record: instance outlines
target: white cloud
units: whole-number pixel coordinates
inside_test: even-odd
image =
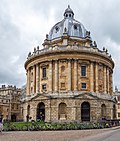
[[[18,61],[19,57],[20,56],[11,56],[11,62],[10,60],[11,64],[17,63],[16,62]]]

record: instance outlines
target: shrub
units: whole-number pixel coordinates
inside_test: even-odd
[[[87,123],[89,122],[79,123],[76,122],[72,123],[74,122],[66,123],[48,123],[38,120],[40,121],[22,122],[8,122],[10,121],[4,122],[4,131],[35,131],[50,130],[75,130],[96,129],[106,128],[111,127],[108,123],[105,123],[105,124],[97,122],[98,123],[89,123],[91,122]]]

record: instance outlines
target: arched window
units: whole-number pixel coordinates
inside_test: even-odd
[[[87,102],[83,102],[81,105],[81,120],[84,121],[90,121],[90,104]]]
[[[106,106],[107,105],[103,104],[101,106],[101,116],[102,118],[106,118]]]
[[[66,120],[67,118],[67,105],[64,103],[60,103],[58,109],[59,109],[58,112],[58,118],[61,120]]]
[[[68,17],[68,14],[66,14],[66,17]]]
[[[37,107],[37,114],[36,119],[39,119],[43,121],[45,120],[45,104],[42,102],[40,102]]]

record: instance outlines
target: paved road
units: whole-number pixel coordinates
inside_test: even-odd
[[[111,130],[107,132],[93,136],[84,138],[82,141],[116,141],[120,141],[120,128],[112,130]],[[82,140],[75,140],[77,141],[81,141]]]
[[[0,134],[0,141],[120,141],[120,131],[120,127],[116,127],[119,128],[119,129],[113,128],[103,129],[85,130],[77,130],[59,131],[23,131],[3,132],[3,134]]]

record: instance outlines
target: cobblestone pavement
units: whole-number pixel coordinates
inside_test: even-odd
[[[95,129],[91,130],[79,130],[63,131],[22,131],[8,132],[4,132],[1,134],[0,135],[0,141],[72,141],[81,140],[89,136],[92,136],[97,134],[101,134],[101,135],[106,132],[109,132],[109,130],[103,129]]]

